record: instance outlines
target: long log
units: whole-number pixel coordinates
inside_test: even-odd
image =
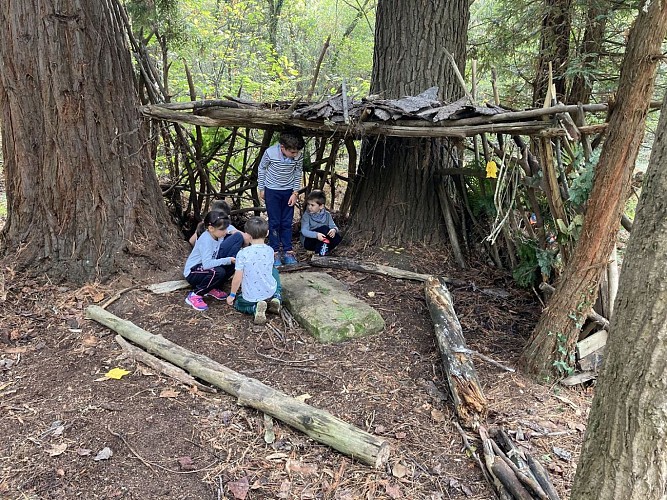
[[[237,399],[239,404],[252,407],[272,416],[301,431],[316,441],[327,445],[365,464],[378,468],[386,465],[390,452],[389,443],[338,418],[325,411],[314,408],[270,387],[255,379],[244,376],[205,356],[185,349],[159,335],[155,335],[94,305],[86,308],[86,315],[120,334],[125,338],[143,347],[150,352],[182,368],[194,376],[220,388]]]
[[[400,279],[405,279],[423,282],[427,281],[432,275],[417,273],[397,268],[371,263],[364,263],[341,257],[333,257],[313,255],[309,263],[315,267],[324,267],[338,269],[343,269],[356,271],[392,277]],[[464,284],[457,280],[457,284]]]
[[[461,326],[454,310],[450,294],[443,279],[432,277],[425,282],[425,292],[427,304],[433,321],[436,335],[456,412],[462,424],[468,428],[477,428],[487,411],[487,403],[476,374],[473,363],[464,339]]]
[[[444,137],[463,138],[483,133],[535,134],[550,127],[549,122],[540,122],[536,121],[495,123],[456,127],[442,125],[434,125],[427,121],[409,121],[410,125],[371,121],[359,121],[348,124],[309,120],[294,118],[286,111],[256,109],[212,108],[202,110],[197,114],[168,109],[160,105],[146,105],[139,109],[144,115],[169,121],[208,127],[248,127],[258,129],[265,129],[284,126],[293,126],[317,134],[337,134],[341,136],[359,138],[370,135],[378,135],[400,137]]]

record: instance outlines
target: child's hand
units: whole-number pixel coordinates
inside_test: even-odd
[[[330,238],[333,238],[336,234],[336,229],[332,228],[332,230],[331,228],[327,234]]]
[[[233,305],[235,298],[230,295],[228,295],[226,299],[227,304],[231,306],[232,305]]]
[[[298,195],[297,193],[293,193],[290,197],[288,201],[288,206],[293,207],[291,206],[295,206],[298,201]]]
[[[321,233],[317,233],[317,238],[319,241],[323,241],[325,239],[325,235]]]
[[[231,264],[235,264],[236,258],[234,257],[229,258],[231,259]]]

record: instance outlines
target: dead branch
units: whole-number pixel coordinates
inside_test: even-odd
[[[98,306],[93,305],[86,308],[86,316],[114,330],[125,338],[170,362],[187,370],[191,375],[208,382],[236,397],[239,405],[248,406],[270,415],[299,430],[319,442],[327,445],[365,464],[380,468],[388,462],[390,447],[388,442],[370,434],[322,410],[317,409],[270,387],[255,379],[244,376],[207,357],[183,348],[159,335],[154,335],[130,322],[117,317]]]

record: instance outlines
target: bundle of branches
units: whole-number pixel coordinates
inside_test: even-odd
[[[524,450],[517,447],[505,431],[499,428],[491,428],[488,433],[485,428],[480,425],[479,434],[482,441],[484,458],[482,466],[486,475],[491,478],[493,485],[500,499],[515,500],[559,500],[559,497],[543,466],[528,453]]]

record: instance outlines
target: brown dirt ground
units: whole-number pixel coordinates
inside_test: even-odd
[[[107,285],[93,284],[77,289],[52,284],[46,279],[30,279],[5,268],[0,280],[0,499],[84,498],[147,499],[239,499],[248,485],[247,499],[489,499],[495,497],[476,464],[463,449],[461,437],[452,423],[455,419],[423,291],[419,283],[347,271],[327,271],[349,285],[352,294],[372,304],[383,316],[388,327],[379,335],[337,345],[319,345],[301,327],[291,328],[285,317],[273,317],[269,326],[254,332],[249,318],[210,298],[208,313],[198,313],[184,303],[185,290],[157,296],[139,288],[129,289],[107,308],[110,312],[293,396],[308,395],[308,403],[388,440],[393,448],[388,468],[378,471],[356,462],[275,421],[276,441],[265,444],[263,415],[253,409],[238,406],[232,396],[192,390],[128,358],[114,340],[113,331],[83,317],[86,305],[103,302],[130,285],[142,285],[179,278],[179,268],[168,275],[146,273],[141,280],[123,279]],[[508,274],[481,265],[463,272],[455,269],[446,253],[422,247],[403,250],[386,248],[344,249],[346,256],[464,280],[468,285],[449,288],[469,347],[512,367],[537,318],[540,305],[532,292],[514,288]],[[518,373],[510,373],[476,358],[477,373],[489,402],[488,426],[499,425],[512,432],[520,428],[526,436],[521,443],[548,468],[560,495],[568,497],[593,391],[538,385]],[[104,379],[104,374],[117,366],[131,372],[120,380]],[[483,293],[484,288],[503,288],[511,297],[503,300]],[[95,461],[94,457],[106,446],[114,452],[110,459]],[[559,458],[554,446],[572,454],[569,462]]]

